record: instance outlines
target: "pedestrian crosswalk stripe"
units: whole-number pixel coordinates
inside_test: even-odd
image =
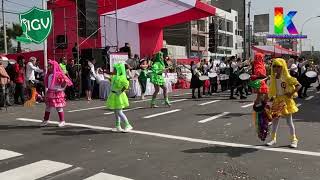
[[[123,177],[110,174],[104,173],[99,173],[95,175],[87,178],[83,180],[134,180],[132,179],[131,179]]]
[[[317,91],[316,94],[320,94],[320,91]]]
[[[254,103],[249,103],[251,104],[247,104],[240,107],[244,108],[247,108],[254,105]]]
[[[173,110],[164,112],[151,115],[143,117],[146,119],[147,119],[159,116],[172,113],[177,112],[182,110],[180,109],[177,109]]]
[[[106,107],[104,106],[97,106],[99,107],[86,108],[82,109],[72,110],[68,111],[69,113],[74,112],[86,111],[90,110],[101,109]]]
[[[136,108],[125,109],[123,110],[124,112],[136,110],[144,108],[142,107],[134,107]],[[115,113],[113,112],[109,112],[107,113],[103,113],[106,115],[110,115]]]
[[[306,101],[313,99],[315,97],[313,96],[310,96],[304,100],[308,100]]]
[[[223,113],[216,115],[206,119],[198,121],[200,123],[205,123],[219,118],[227,115],[231,113],[229,112],[223,112]]]
[[[55,173],[68,168],[72,167],[72,165],[67,164],[63,163],[46,160],[42,160],[34,163],[23,166],[13,169],[0,173],[0,179],[5,180],[34,180],[45,177],[46,176],[50,174]]]
[[[299,107],[303,104],[297,104],[297,107]]]
[[[214,100],[212,101],[207,102],[200,104],[198,105],[201,106],[202,106],[214,103],[222,101],[220,100]]]
[[[0,160],[3,160],[15,157],[22,156],[22,154],[15,152],[2,149],[0,149]]]

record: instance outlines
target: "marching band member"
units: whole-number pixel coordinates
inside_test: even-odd
[[[210,81],[210,91],[211,95],[213,93],[217,93],[218,87],[218,76],[217,78],[218,68],[219,67],[216,63],[215,65],[213,58],[212,60],[211,58],[210,63],[209,73],[213,75],[210,77],[209,75]]]
[[[302,86],[303,87],[299,90],[298,94],[300,99],[301,98],[307,97],[307,89],[309,88],[310,84],[308,83],[308,79],[306,75],[305,74],[307,71],[308,63],[309,62],[300,57],[298,60],[299,61],[298,64],[299,79],[298,77],[299,82]]]
[[[162,52],[158,52],[155,56],[155,58],[153,64],[151,68],[152,71],[151,76],[151,81],[154,85],[155,89],[151,102],[151,106],[152,108],[157,107],[156,104],[156,97],[160,90],[160,86],[163,90],[163,93],[165,101],[165,105],[169,106],[170,107],[171,105],[169,101],[168,95],[167,92],[167,87],[166,87],[164,78],[162,74],[166,71],[165,63],[164,61],[163,54]]]
[[[277,106],[280,112],[280,117],[285,117],[290,130],[291,138],[291,143],[290,147],[296,148],[298,144],[298,140],[296,136],[295,128],[293,123],[292,114],[298,112],[298,109],[294,100],[296,96],[298,91],[301,87],[301,86],[295,77],[290,76],[285,59],[278,58],[273,60],[271,72],[271,76],[269,90],[269,96],[272,100],[272,106]],[[265,145],[271,146],[277,143],[277,131],[279,124],[279,118],[277,118],[272,121],[272,138],[270,142]]]
[[[295,59],[291,58],[288,60],[288,68],[291,76],[297,78],[299,77],[298,68],[298,67],[295,63]]]
[[[193,60],[190,65],[191,67],[192,78],[191,79],[191,86],[190,86],[192,89],[192,98],[194,99],[196,98],[195,93],[195,89],[198,89],[198,98],[202,98],[200,90],[201,85],[202,87],[202,82],[199,78],[201,75],[200,68],[200,64],[198,64],[200,63],[196,64],[195,65]]]
[[[228,84],[229,76],[227,72],[228,71],[228,67],[226,63],[224,62],[226,61],[224,57],[221,60],[221,62],[219,66],[219,78],[221,86],[221,91],[223,92],[227,90],[228,88]]]
[[[235,61],[235,56],[232,56],[230,59],[229,63],[230,73],[230,77],[229,81],[231,89],[230,92],[230,99],[237,99],[234,96],[234,92],[235,88],[239,88],[239,79],[238,72],[240,65],[240,64]],[[243,96],[242,88],[238,89],[242,91],[240,91],[241,97],[239,98],[244,99],[247,97]],[[240,61],[241,63],[241,58]]]
[[[209,71],[210,67],[209,61],[206,59],[204,59],[201,69],[202,71],[202,75],[203,75],[207,76]],[[205,91],[207,87],[210,91],[210,82],[209,80],[205,80],[203,83],[203,95],[205,95]],[[210,92],[207,93],[210,94]]]

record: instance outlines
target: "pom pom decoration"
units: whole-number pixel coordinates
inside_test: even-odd
[[[27,107],[33,107],[36,102],[36,98],[37,94],[36,88],[33,87],[31,90],[31,98],[27,101],[25,102],[24,106]]]

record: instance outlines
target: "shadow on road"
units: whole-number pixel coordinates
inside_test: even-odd
[[[24,130],[35,129],[39,129],[39,125],[20,126],[8,125],[0,125],[0,130],[10,130],[17,129],[22,130],[26,129]]]
[[[181,152],[188,153],[209,153],[218,154],[223,153],[221,154],[226,154],[230,157],[239,157],[245,154],[252,153],[258,151],[257,149],[242,148],[236,147],[232,147],[216,146],[213,146],[209,147],[205,147],[197,149],[192,149],[184,150]]]

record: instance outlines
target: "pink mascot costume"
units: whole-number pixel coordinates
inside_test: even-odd
[[[64,74],[59,65],[56,61],[52,60],[49,60],[48,65],[48,72],[45,77],[45,86],[47,89],[45,100],[46,107],[43,122],[41,123],[41,127],[46,126],[48,123],[51,111],[54,107],[57,111],[59,116],[60,122],[58,126],[62,128],[65,124],[64,114],[63,107],[65,107],[66,106],[65,95],[64,91],[67,86],[72,86],[72,81]]]

